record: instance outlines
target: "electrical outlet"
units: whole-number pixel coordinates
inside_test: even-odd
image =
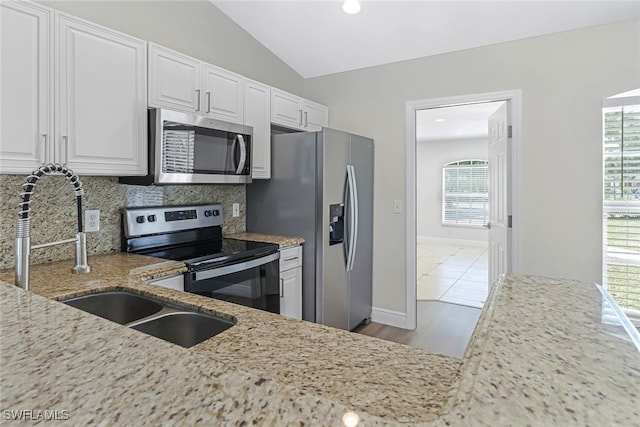
[[[99,231],[100,227],[100,210],[85,210],[85,219],[84,232],[95,232]]]
[[[232,216],[235,217],[239,217],[240,215],[239,203],[233,203]]]
[[[394,213],[399,214],[403,213],[402,212],[402,201],[400,200],[394,200]]]

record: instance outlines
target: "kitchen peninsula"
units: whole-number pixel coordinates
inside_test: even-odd
[[[31,273],[32,293],[12,286],[12,271],[2,271],[0,290],[1,371],[2,383],[0,406],[5,422],[14,410],[67,410],[69,424],[125,423],[129,425],[168,423],[191,425],[196,423],[278,425],[342,425],[342,416],[351,410],[360,416],[360,425],[494,425],[498,424],[565,425],[640,425],[640,355],[617,326],[601,324],[600,294],[594,286],[578,282],[526,276],[509,276],[494,285],[463,361],[364,336],[169,289],[146,285],[144,281],[183,270],[182,264],[127,253],[91,257],[92,273],[76,276],[69,273],[69,262],[35,265]],[[180,303],[208,312],[236,319],[236,326],[188,350],[50,300],[112,289],[125,289]]]

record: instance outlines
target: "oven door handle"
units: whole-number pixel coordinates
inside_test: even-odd
[[[235,273],[246,270],[266,264],[279,259],[280,257],[280,252],[276,252],[276,253],[256,259],[235,264],[207,270],[195,272],[195,279],[196,281],[209,279]]]

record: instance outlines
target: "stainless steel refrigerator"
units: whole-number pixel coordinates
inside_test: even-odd
[[[370,321],[372,306],[373,187],[374,161],[374,147],[372,139],[324,127],[323,131],[273,135],[272,140],[271,180],[255,180],[247,186],[247,231],[298,236],[305,238],[303,248],[303,319],[351,331],[361,323]]]

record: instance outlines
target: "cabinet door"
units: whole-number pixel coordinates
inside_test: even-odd
[[[280,125],[296,129],[303,129],[303,116],[302,111],[301,98],[297,96],[275,88],[272,88],[271,93],[271,122]]]
[[[146,123],[146,42],[68,15],[56,13],[57,28],[56,39],[58,50],[56,89],[57,109],[56,132],[59,137],[58,161],[65,163],[77,173],[89,175],[142,175],[146,173],[147,154]]]
[[[280,284],[281,288],[280,307],[280,313],[281,315],[297,319],[302,319],[302,267],[298,267],[293,269],[286,271],[280,273]]]
[[[202,62],[196,59],[157,45],[149,44],[149,71],[148,76],[149,106],[161,108],[163,107],[178,111],[189,112],[187,113],[201,112],[202,98]]]
[[[241,124],[243,123],[243,77],[237,74],[209,64],[204,64],[204,91],[201,106],[202,114],[208,117]]]
[[[28,173],[50,160],[53,123],[53,37],[52,29],[54,11],[36,4],[1,1],[0,6],[0,74],[1,110],[0,125],[0,173]]]
[[[303,123],[305,130],[312,131],[318,131],[328,126],[328,107],[308,100],[303,100]]]
[[[244,124],[253,127],[253,134],[252,179],[269,179],[271,175],[271,146],[270,123],[270,86],[245,78],[244,83]]]

